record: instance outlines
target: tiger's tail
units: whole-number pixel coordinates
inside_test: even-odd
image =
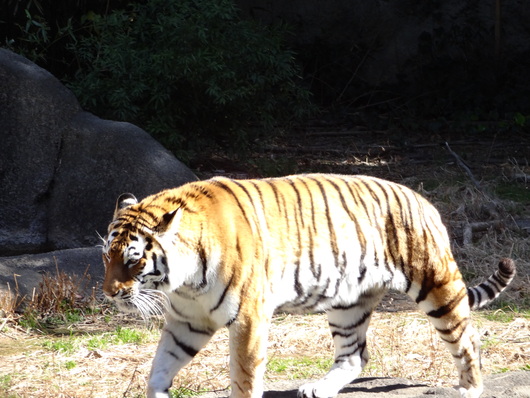
[[[510,283],[513,279],[516,273],[516,267],[514,261],[508,258],[503,258],[499,263],[498,270],[485,281],[476,286],[467,288],[470,308],[473,310],[479,309],[494,300]]]

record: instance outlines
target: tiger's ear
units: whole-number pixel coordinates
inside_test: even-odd
[[[184,211],[182,207],[172,211],[164,214],[161,220],[156,229],[157,232],[161,234],[169,234],[173,235],[177,233],[178,228]]]
[[[116,218],[119,211],[127,207],[138,203],[137,199],[133,194],[129,193],[122,193],[118,198],[116,202],[116,205],[114,213],[114,218]]]

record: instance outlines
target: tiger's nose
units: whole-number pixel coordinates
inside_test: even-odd
[[[111,282],[105,281],[102,289],[106,297],[110,298],[114,298],[115,297],[119,294],[121,290],[117,282]]]

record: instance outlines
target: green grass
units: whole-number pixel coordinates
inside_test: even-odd
[[[523,203],[528,203],[530,200],[530,188],[524,184],[515,184],[512,182],[501,182],[495,187],[495,191],[496,195],[503,199],[511,200],[516,202]]]
[[[43,342],[43,346],[49,350],[66,354],[71,354],[78,349],[78,344],[76,344],[75,339],[66,337],[67,338],[63,338],[54,340],[50,340]]]
[[[4,375],[0,375],[0,390],[7,390],[12,384],[12,377],[10,374],[6,374]]]
[[[299,358],[271,358],[267,365],[267,370],[272,373],[281,374],[291,380],[313,378],[327,372],[330,368],[333,362],[333,358],[325,358],[317,357],[315,358],[305,357]]]
[[[115,331],[94,335],[74,336],[72,335],[59,338],[53,338],[42,343],[43,347],[49,350],[66,354],[71,354],[83,347],[85,347],[90,350],[103,350],[113,345],[130,344],[134,344],[139,345],[153,340],[159,336],[156,333],[147,331],[125,328],[118,326]]]
[[[116,330],[114,341],[118,343],[125,344],[141,344],[145,342],[148,338],[148,333],[134,329],[123,328],[118,326]]]
[[[173,398],[184,398],[189,397],[196,396],[200,395],[200,393],[189,389],[185,387],[178,387],[180,388],[171,389],[170,392],[170,397]]]
[[[77,365],[77,363],[76,362],[72,360],[65,361],[63,365],[65,369],[70,370],[76,367]]]
[[[101,335],[91,337],[87,343],[87,348],[92,349],[104,349],[110,345],[129,344],[134,344],[139,345],[149,341],[155,337],[153,333],[148,331],[125,328],[118,326],[114,332],[101,334]]]
[[[530,310],[527,306],[521,307],[511,302],[501,301],[497,301],[492,306],[493,308],[488,310],[484,310],[477,313],[482,317],[488,320],[501,323],[508,323],[512,322],[516,318],[521,318],[530,319]]]
[[[13,386],[14,382],[13,377],[11,374],[2,374],[4,375],[0,375],[0,396],[4,398],[17,398],[20,396],[12,393],[8,393],[9,389]]]

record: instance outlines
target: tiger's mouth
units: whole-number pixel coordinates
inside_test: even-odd
[[[140,314],[145,320],[153,316],[164,315],[169,305],[169,300],[167,296],[160,291],[151,289],[141,289],[134,292],[128,292],[124,294],[118,294],[108,299],[115,304],[119,310],[123,312]]]

